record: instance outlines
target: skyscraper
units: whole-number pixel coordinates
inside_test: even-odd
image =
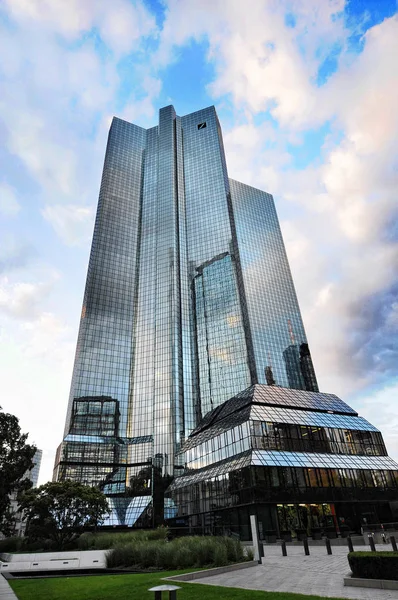
[[[113,510],[109,523],[131,525],[145,518],[160,520],[162,499],[160,492],[159,507],[149,511],[152,496],[156,505],[157,489],[163,492],[176,472],[181,472],[181,446],[204,416],[241,392],[256,384],[319,392],[272,195],[228,178],[220,126],[214,106],[179,118],[171,105],[160,110],[159,125],[148,130],[114,117],[109,133],[80,325],[64,438],[57,452],[54,478],[78,480],[101,488],[110,497]]]

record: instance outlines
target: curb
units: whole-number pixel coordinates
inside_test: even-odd
[[[398,590],[398,580],[369,579],[354,577],[344,577],[344,586],[353,587],[374,588],[381,589]]]
[[[230,572],[244,569],[260,565],[256,560],[246,562],[230,565],[194,572],[164,578],[164,580],[177,581],[190,581]]]

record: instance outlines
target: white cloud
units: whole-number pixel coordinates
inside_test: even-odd
[[[155,20],[142,2],[133,2],[126,0],[115,0],[111,3],[104,1],[98,21],[102,39],[117,53],[129,53],[141,38],[150,34],[155,31]]]
[[[77,205],[48,205],[42,211],[43,216],[53,227],[57,234],[64,243],[71,246],[87,243],[91,237],[93,228],[94,210],[92,207],[85,207]]]
[[[136,97],[133,92],[130,99],[126,102],[125,109],[121,112],[120,117],[130,122],[138,123],[142,126],[153,127],[153,118],[155,113],[154,102],[160,93],[162,85],[161,79],[148,74],[146,69],[141,69],[142,77],[141,88],[139,92],[140,99]],[[141,70],[137,69],[137,74]]]
[[[398,392],[398,383],[393,380],[390,384],[381,389],[363,397],[359,400],[361,416],[363,416],[380,429],[383,435],[389,454],[398,460],[398,437],[396,433],[398,426],[398,414],[396,408],[396,399]]]
[[[157,58],[160,64],[166,64],[173,55],[174,47],[187,43],[191,39],[206,39],[209,44],[209,58],[215,67],[216,77],[209,87],[211,94],[217,98],[227,95],[232,97],[235,108],[246,110],[251,114],[260,113],[268,109],[281,125],[293,129],[320,123],[327,117],[327,104],[317,101],[319,91],[314,83],[319,66],[327,54],[337,45],[345,46],[348,33],[344,27],[342,12],[344,1],[304,2],[300,1],[252,0],[249,8],[239,0],[230,0],[226,11],[223,0],[183,2],[179,0],[171,0],[168,4],[168,11],[161,37],[161,44]],[[294,28],[285,26],[285,17],[287,10],[295,14],[296,24]]]
[[[12,27],[4,20],[0,26],[0,54],[7,58],[0,66],[0,75],[3,79],[0,106],[5,134],[4,144],[10,155],[18,157],[34,181],[39,185],[45,203],[85,204],[95,199],[107,133],[101,126],[104,116],[123,113],[126,93],[119,96],[121,81],[118,71],[120,59],[133,51],[144,64],[149,62],[140,54],[142,41],[149,35],[156,34],[154,18],[141,1],[118,0],[114,3],[90,0],[84,2],[55,0],[7,1],[3,6],[7,11]],[[139,113],[151,114],[152,104],[160,89],[160,80],[142,67],[143,76],[138,79],[128,103],[132,111],[135,103]]]
[[[54,273],[49,281],[43,282],[13,282],[6,276],[0,277],[0,311],[10,317],[30,321],[36,319],[40,312],[40,307],[45,298],[51,293],[54,283],[58,276]]]
[[[26,341],[23,348],[27,355],[31,356],[48,358],[54,351],[57,356],[56,345],[70,332],[65,323],[61,321],[58,317],[51,313],[42,312],[36,320],[24,322],[21,326],[22,331],[26,333],[25,339]]]
[[[0,213],[6,216],[12,217],[17,215],[21,209],[21,207],[17,199],[16,195],[16,191],[12,187],[5,183],[0,183]]]
[[[53,315],[44,313],[36,322],[27,328],[23,325],[2,336],[0,347],[0,355],[2,387],[2,406],[4,410],[19,417],[22,431],[29,432],[29,441],[34,442],[44,453],[40,474],[40,482],[44,483],[52,478],[52,471],[56,449],[62,439],[63,428],[74,353],[70,330]]]
[[[5,0],[9,13],[15,20],[24,23],[34,22],[46,30],[55,31],[69,39],[74,39],[93,28],[97,28],[104,42],[117,54],[130,52],[139,41],[141,37],[149,35],[155,26],[154,18],[141,1],[115,0],[111,3],[106,0],[69,0],[65,2],[61,0]]]

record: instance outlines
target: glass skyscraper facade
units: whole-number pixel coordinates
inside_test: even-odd
[[[179,118],[171,105],[160,110],[158,126],[146,129],[114,117],[109,134],[84,297],[64,437],[56,455],[54,479],[72,479],[100,487],[109,498],[112,510],[107,525],[153,525],[178,513],[174,497],[163,494],[177,474],[187,473],[184,456],[186,441],[204,417],[247,388],[259,384],[274,389],[278,387],[318,393],[317,382],[272,195],[228,178],[221,130],[214,106]]]
[[[252,513],[257,515],[262,538],[287,537],[326,533],[332,534],[354,532],[359,533],[363,526],[392,521],[391,503],[396,500],[398,493],[398,466],[387,454],[381,433],[340,399],[331,394],[310,392],[270,385],[257,384],[248,388],[207,414],[192,433],[179,453],[184,468],[169,487],[168,494],[178,511],[174,523],[188,528],[192,532],[212,534],[236,533],[250,540],[249,518]]]

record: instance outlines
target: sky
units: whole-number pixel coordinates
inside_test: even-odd
[[[223,131],[229,176],[274,194],[281,225],[321,391],[335,393],[382,430],[390,455],[398,460],[398,198],[398,29],[397,2],[388,0],[167,0],[0,0],[0,406],[19,417],[22,428],[43,452],[40,484],[51,478],[55,451],[62,438],[88,260],[108,129],[114,115],[148,128],[157,124],[159,108],[173,103],[179,116],[215,104]]]

